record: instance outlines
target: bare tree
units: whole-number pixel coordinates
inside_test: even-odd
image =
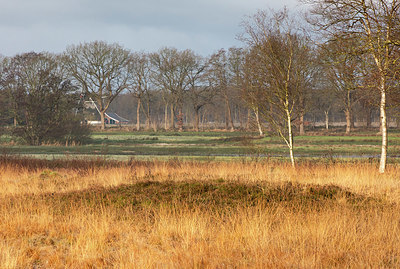
[[[217,93],[217,88],[214,83],[214,81],[210,75],[209,63],[209,59],[205,59],[199,56],[195,56],[193,64],[189,69],[188,74],[188,79],[189,83],[188,90],[188,100],[191,104],[194,111],[194,129],[197,133],[199,131],[200,115],[200,110],[205,106],[211,103],[213,99]]]
[[[246,107],[246,103],[241,99],[244,85],[243,81],[244,75],[244,67],[246,54],[246,50],[242,48],[232,47],[227,50],[227,72],[229,92],[231,103],[233,103],[235,112],[236,120],[240,120],[240,127],[243,128],[243,123],[241,115],[241,107]]]
[[[381,155],[379,167],[379,172],[384,174],[386,165],[388,141],[386,106],[386,96],[391,87],[394,73],[397,73],[400,53],[396,53],[400,44],[399,38],[400,24],[400,15],[399,17],[400,4],[400,0],[355,0],[351,1],[345,0],[332,1],[318,0],[309,0],[307,2],[313,5],[312,15],[316,16],[312,23],[327,32],[331,39],[358,39],[360,44],[355,50],[370,57],[373,60],[377,75],[377,83],[376,88],[380,94],[380,118],[382,133]]]
[[[296,85],[298,97],[299,99],[296,108],[298,112],[298,121],[299,135],[306,135],[304,124],[304,120],[305,114],[310,108],[311,100],[314,87],[315,87],[317,74],[319,69],[317,62],[316,55],[316,48],[312,44],[310,37],[308,37],[304,30],[300,32],[298,37],[300,43],[296,44],[301,46],[296,49],[296,54],[294,58],[294,78]]]
[[[363,60],[361,56],[356,54],[353,50],[355,48],[353,39],[351,43],[344,40],[334,40],[322,46],[323,53],[320,54],[323,59],[323,66],[328,83],[340,102],[340,104],[345,114],[346,120],[346,134],[350,133],[352,125],[353,109],[357,102],[360,96],[357,92],[360,89],[362,72],[361,71]]]
[[[111,44],[101,41],[96,41],[88,43],[84,43],[77,46],[73,45],[67,48],[63,59],[65,68],[80,86],[86,94],[97,102],[101,120],[101,128],[105,130],[105,113],[111,103],[119,93],[128,87],[127,81],[129,77],[129,73],[127,69],[129,61],[129,51],[116,44]]]
[[[213,79],[215,84],[218,88],[218,91],[224,102],[225,106],[225,129],[227,130],[234,131],[234,126],[231,107],[232,89],[231,85],[229,83],[228,64],[228,56],[225,50],[221,49],[221,50],[211,56],[211,71],[214,78]]]
[[[139,132],[140,128],[140,110],[143,109],[146,119],[146,129],[149,130],[151,122],[150,111],[150,89],[149,89],[151,70],[150,61],[148,55],[143,53],[132,53],[129,63],[129,80],[128,78],[129,89],[137,99],[136,124],[136,128]]]
[[[153,78],[154,83],[163,91],[166,109],[165,110],[165,120],[167,120],[167,107],[169,102],[171,110],[171,125],[174,126],[174,116],[176,113],[176,117],[179,131],[183,131],[183,106],[184,98],[188,89],[189,85],[188,72],[195,63],[195,55],[193,51],[189,50],[179,51],[174,48],[162,48],[159,52],[151,54],[150,58],[154,69]]]
[[[317,84],[314,88],[312,92],[313,97],[311,99],[311,112],[316,113],[323,113],[325,121],[325,129],[329,131],[330,123],[330,115],[332,110],[337,106],[337,101],[336,103],[337,97],[334,90],[332,91],[329,81],[327,78],[325,71],[321,68],[317,76]]]
[[[256,125],[260,136],[264,136],[264,132],[260,116],[260,101],[263,97],[265,88],[264,81],[264,72],[262,72],[263,68],[261,61],[258,60],[259,56],[258,57],[259,50],[254,48],[249,51],[246,57],[245,62],[243,69],[244,74],[242,92],[242,96],[248,106],[254,114]]]
[[[252,61],[261,63],[248,71],[260,73],[256,78],[260,81],[257,84],[263,89],[261,98],[259,98],[258,105],[260,114],[268,121],[276,132],[285,142],[289,149],[290,159],[293,167],[295,167],[295,163],[293,151],[294,147],[293,138],[293,122],[299,112],[297,108],[302,91],[303,78],[301,72],[297,69],[303,66],[299,63],[308,49],[305,37],[296,31],[289,16],[287,11],[283,10],[282,12],[268,13],[264,11],[260,11],[253,16],[250,20],[244,23],[245,34],[243,38],[254,51],[252,55],[256,59]]]

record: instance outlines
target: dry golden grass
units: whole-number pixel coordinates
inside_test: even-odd
[[[376,164],[362,163],[330,164],[310,162],[299,164],[295,172],[288,164],[275,162],[160,162],[102,163],[78,162],[74,163],[27,160],[1,160],[0,172],[0,268],[171,268],[341,268],[346,267],[365,268],[400,267],[400,199],[399,188],[400,170],[396,165],[389,166],[385,175],[378,175]],[[229,200],[248,201],[242,197],[229,196],[221,186],[231,186],[238,189],[240,194],[254,192],[258,189],[284,185],[281,192],[300,190],[292,201],[285,198],[286,193],[277,193],[274,200],[256,197],[254,203],[232,204],[223,202]],[[300,193],[309,194],[306,184],[323,185],[335,185],[345,190],[332,196],[304,196],[308,201],[303,201]],[[155,200],[140,198],[140,190],[127,193],[131,185],[151,181],[167,183],[163,185],[142,185],[143,191],[155,196]],[[192,185],[177,185],[186,182],[200,185],[207,184],[202,198]],[[117,196],[121,190],[121,197],[129,196],[129,202],[119,201]],[[216,196],[215,205],[205,200]],[[125,184],[127,189],[116,187]],[[187,196],[181,194],[188,189]],[[254,186],[243,190],[244,186]]]
[[[149,162],[145,161],[98,163],[94,161],[78,161],[64,164],[60,160],[55,166],[52,161],[34,160],[27,159],[22,162],[11,160],[0,162],[0,196],[9,195],[51,193],[81,190],[96,186],[109,187],[133,183],[144,180],[167,181],[206,181],[219,179],[229,181],[246,183],[269,182],[285,182],[310,183],[324,185],[329,185],[333,184],[342,187],[347,188],[356,193],[375,196],[383,196],[395,202],[400,201],[400,166],[396,164],[387,166],[387,172],[382,175],[378,173],[377,164],[365,162],[343,163],[329,163],[305,162],[298,165],[298,169],[293,170],[289,163],[275,162],[238,162],[187,162],[171,161],[167,162],[159,161]]]

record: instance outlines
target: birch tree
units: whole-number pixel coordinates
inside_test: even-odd
[[[400,25],[400,19],[399,15],[400,5],[400,0],[340,0],[336,1],[320,0],[310,0],[306,2],[313,6],[311,22],[319,28],[327,33],[329,39],[355,39],[359,41],[360,45],[354,49],[358,52],[371,58],[377,74],[376,89],[380,95],[380,119],[382,139],[381,148],[381,154],[379,166],[379,172],[384,174],[386,165],[388,142],[387,117],[386,111],[387,95],[393,84],[393,79],[397,72],[398,68],[400,54],[398,52]]]
[[[244,62],[243,71],[244,74],[242,92],[242,96],[246,103],[253,113],[255,118],[255,122],[258,132],[260,136],[264,136],[264,132],[260,116],[260,101],[263,97],[265,89],[264,81],[263,77],[265,72],[261,72],[263,68],[261,61],[258,61],[259,56],[257,54],[259,51],[256,49],[251,49],[247,54]]]
[[[245,35],[243,35],[243,39],[249,46],[254,51],[252,55],[254,62],[261,63],[248,71],[253,72],[260,72],[257,78],[259,87],[262,87],[262,95],[258,101],[259,112],[269,123],[273,129],[284,141],[288,147],[291,162],[293,167],[295,167],[294,153],[293,126],[293,122],[299,114],[298,106],[302,90],[302,72],[298,68],[303,68],[304,54],[308,49],[305,37],[295,30],[287,10],[280,11],[282,12],[269,13],[265,11],[260,11],[244,23]]]

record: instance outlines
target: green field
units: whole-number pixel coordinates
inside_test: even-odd
[[[153,158],[163,159],[168,158],[213,159],[252,158],[287,157],[288,151],[283,141],[277,137],[258,137],[255,133],[235,132],[149,132],[134,132],[110,131],[93,133],[91,142],[85,145],[77,146],[53,145],[31,146],[16,142],[11,136],[1,136],[1,148],[2,154],[16,154],[42,158],[50,158],[88,156],[124,160],[134,158],[140,159]],[[295,137],[295,156],[305,158],[374,158],[379,156],[381,139],[375,132],[354,133],[350,136],[335,135],[327,136],[317,135],[299,136]],[[392,132],[389,136],[389,157],[399,157],[400,143],[400,133]]]

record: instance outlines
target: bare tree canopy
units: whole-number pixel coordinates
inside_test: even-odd
[[[199,131],[200,114],[200,110],[205,106],[211,103],[218,91],[210,72],[210,64],[208,60],[202,57],[195,55],[193,63],[189,69],[188,74],[188,79],[189,83],[187,96],[190,103],[194,111],[194,130]]]
[[[286,9],[280,12],[272,12],[260,11],[249,20],[244,23],[244,27],[246,35],[242,36],[250,48],[250,52],[247,58],[246,73],[245,77],[251,81],[247,82],[249,93],[247,98],[249,105],[264,117],[278,134],[285,142],[289,149],[290,157],[293,168],[295,164],[293,152],[294,145],[293,140],[293,122],[301,111],[301,103],[304,92],[304,88],[308,82],[309,74],[305,71],[312,62],[310,56],[311,49],[305,36],[295,28],[295,27]]]
[[[359,45],[353,50],[360,54],[365,54],[372,60],[377,78],[375,87],[380,94],[380,118],[382,137],[381,156],[379,168],[380,173],[384,173],[386,164],[388,141],[387,129],[386,100],[388,92],[392,87],[398,68],[400,53],[399,55],[400,35],[400,0],[354,0],[350,1],[346,0],[331,1],[321,0],[306,1],[313,6],[312,13],[311,22],[320,29],[326,31],[328,39],[336,40],[339,39],[356,39]]]
[[[171,106],[171,123],[173,123],[173,115],[176,114],[177,121],[179,130],[182,131],[183,127],[183,105],[184,97],[186,94],[190,83],[188,75],[193,66],[196,64],[196,57],[194,52],[190,50],[179,51],[174,48],[162,48],[159,52],[151,54],[151,62],[154,68],[154,83],[163,91],[166,104]]]
[[[128,90],[134,95],[137,100],[136,121],[136,129],[140,131],[140,112],[141,108],[145,113],[146,119],[146,129],[150,129],[150,96],[151,72],[152,72],[150,60],[148,54],[142,53],[132,53],[129,61],[128,70],[129,75],[128,82]]]
[[[128,87],[127,81],[129,77],[128,68],[129,58],[130,52],[117,44],[110,44],[100,41],[96,41],[89,43],[85,43],[75,46],[68,47],[64,55],[64,64],[66,69],[86,94],[97,102],[101,119],[102,129],[105,129],[105,113],[113,100],[119,93]]]
[[[362,97],[358,93],[361,87],[364,68],[365,69],[363,55],[354,52],[357,40],[352,39],[348,40],[343,40],[339,39],[328,43],[321,46],[320,54],[322,67],[327,81],[332,91],[340,102],[339,106],[343,109],[346,117],[346,134],[350,133],[352,127],[351,125],[353,114],[353,110],[358,101]]]

